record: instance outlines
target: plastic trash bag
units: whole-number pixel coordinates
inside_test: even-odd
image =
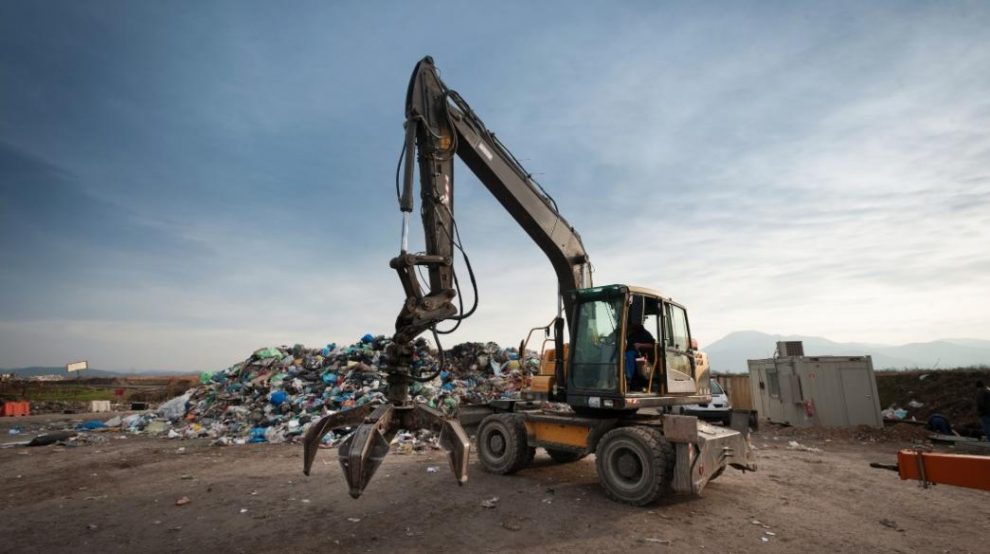
[[[166,402],[159,406],[157,413],[166,419],[173,421],[182,418],[186,413],[186,405],[191,397],[193,391],[191,390]]]

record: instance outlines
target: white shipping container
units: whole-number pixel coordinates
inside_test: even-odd
[[[871,356],[780,356],[774,358],[748,361],[753,404],[760,417],[774,422],[797,426],[842,427],[862,425],[883,427],[875,376]]]

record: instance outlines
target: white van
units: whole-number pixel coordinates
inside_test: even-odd
[[[725,426],[729,426],[731,422],[732,408],[728,396],[716,380],[710,379],[711,402],[706,404],[695,404],[679,406],[674,411],[683,415],[692,415],[704,420],[715,421],[721,421]]]

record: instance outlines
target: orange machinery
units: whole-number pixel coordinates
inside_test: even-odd
[[[897,471],[902,480],[919,480],[924,489],[933,484],[943,484],[990,491],[990,457],[981,455],[951,454],[904,449],[897,452],[897,465],[871,464],[872,467]]]

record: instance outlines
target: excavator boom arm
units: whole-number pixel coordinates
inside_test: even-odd
[[[484,125],[462,98],[443,83],[431,58],[427,57],[418,63],[410,80],[406,103],[406,134],[404,179],[400,200],[400,209],[407,214],[413,210],[413,153],[418,153],[421,207],[427,249],[425,255],[410,255],[404,250],[390,263],[399,273],[408,296],[396,324],[396,339],[409,339],[446,319],[456,319],[453,303],[452,264],[453,245],[455,240],[453,155],[459,156],[469,168],[548,257],[557,276],[559,293],[591,286],[591,266],[580,236],[559,212],[552,198],[543,191],[516,159]],[[423,293],[413,268],[416,264],[429,267],[430,285],[428,293]],[[571,301],[568,295],[561,295],[565,315],[571,316]]]
[[[304,472],[308,475],[323,437],[334,429],[354,429],[337,450],[353,498],[360,496],[387,453],[390,442],[399,429],[431,428],[439,432],[440,445],[448,451],[451,467],[459,484],[466,481],[469,447],[468,437],[458,422],[439,411],[410,401],[409,389],[412,382],[431,380],[435,375],[415,375],[413,339],[445,320],[459,321],[469,316],[453,304],[459,286],[453,267],[454,248],[460,248],[454,211],[454,156],[459,157],[548,256],[558,278],[558,298],[566,318],[572,318],[572,299],[565,292],[591,286],[591,266],[579,235],[559,213],[555,203],[486,127],[462,98],[443,83],[430,56],[417,63],[407,90],[401,190],[397,190],[403,221],[401,253],[389,262],[400,278],[406,297],[395,324],[395,333],[381,361],[388,382],[387,403],[376,407],[365,406],[329,414],[308,428],[304,441]],[[414,207],[413,189],[416,164],[419,168],[421,211],[426,247],[423,253],[408,252],[408,222]],[[558,353],[563,351],[563,317],[555,318]],[[430,286],[425,291],[418,278],[418,268],[427,268]],[[557,357],[557,383],[563,383],[563,357]]]

